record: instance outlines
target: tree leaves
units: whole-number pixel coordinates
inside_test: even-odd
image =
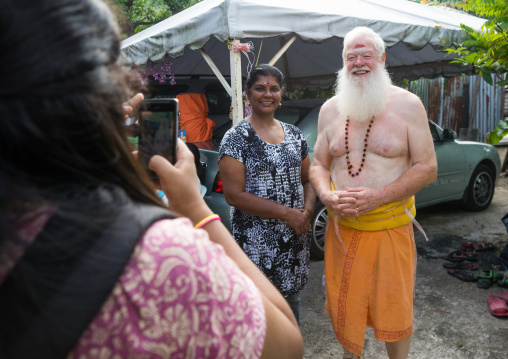
[[[481,29],[477,31],[465,25],[461,24],[461,28],[467,33],[467,39],[461,44],[451,44],[450,48],[446,49],[447,52],[459,56],[452,62],[466,65],[472,65],[485,81],[492,85],[492,74],[496,73],[499,79],[498,82],[505,81],[505,75],[508,71],[508,37],[507,33],[508,25],[508,1],[504,0],[466,0],[463,8],[467,11],[472,12],[488,19]]]
[[[485,135],[485,139],[484,139],[486,143],[495,144],[499,142],[503,137],[508,135],[508,119],[506,118],[499,122],[495,130],[490,132]]]
[[[111,5],[117,11],[117,18],[122,30],[124,37],[129,37],[193,5],[194,5],[202,0],[102,0]]]

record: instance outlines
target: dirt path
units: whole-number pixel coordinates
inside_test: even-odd
[[[507,357],[508,320],[493,317],[488,313],[487,300],[488,295],[499,293],[502,289],[495,285],[488,289],[478,289],[475,282],[463,282],[449,275],[443,267],[445,261],[441,258],[451,251],[460,248],[461,243],[478,240],[488,240],[502,248],[508,241],[508,235],[501,219],[508,211],[508,176],[499,179],[492,205],[483,212],[465,212],[455,204],[440,205],[419,210],[417,214],[417,219],[427,233],[429,243],[417,232],[416,241],[419,256],[418,260],[414,320],[415,329],[409,358],[484,359],[503,359]],[[328,318],[324,311],[325,296],[321,281],[323,270],[323,262],[311,262],[309,282],[301,293],[301,327],[305,344],[305,358],[319,359],[324,358],[342,358],[342,349],[336,339]],[[374,337],[372,329],[368,327],[364,349],[364,357],[368,359],[386,358],[384,343],[378,342]],[[485,252],[479,261],[485,266],[498,261],[499,252]]]

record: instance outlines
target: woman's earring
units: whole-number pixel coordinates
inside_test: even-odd
[[[281,108],[282,104],[280,101],[278,108]]]

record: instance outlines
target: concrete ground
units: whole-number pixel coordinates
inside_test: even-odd
[[[464,211],[455,204],[441,205],[418,210],[417,218],[429,237],[429,243],[417,232],[416,239],[418,255],[416,290],[414,305],[414,330],[409,358],[414,359],[444,358],[449,359],[508,359],[508,318],[497,318],[488,313],[487,296],[506,290],[495,285],[488,289],[479,289],[476,282],[464,282],[448,274],[443,265],[446,261],[441,258],[453,250],[460,249],[460,245],[469,241],[484,240],[490,241],[501,248],[508,243],[508,234],[500,219],[508,212],[508,182],[505,178],[496,189],[493,202],[487,210],[475,213]],[[324,358],[342,358],[342,349],[336,339],[328,318],[324,311],[325,296],[321,281],[323,270],[323,261],[312,261],[310,267],[310,278],[302,293],[300,323],[305,345],[305,358],[319,359]],[[387,358],[384,343],[378,342],[374,337],[372,329],[368,328],[363,352],[364,358],[372,359]],[[499,264],[498,251],[480,252],[479,260],[481,267],[486,268]]]

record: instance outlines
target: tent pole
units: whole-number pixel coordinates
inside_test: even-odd
[[[213,61],[210,57],[203,49],[199,49],[199,51],[212,70],[223,86],[230,96],[232,97],[232,91],[231,87],[227,82],[216,66]]]
[[[242,87],[241,59],[241,52],[239,51],[235,52],[232,48],[230,51],[230,68],[231,78],[232,100],[233,116],[232,120],[233,122],[233,126],[242,120],[244,111],[243,110]],[[232,43],[234,44],[238,44],[241,42],[235,38]]]
[[[286,51],[296,39],[296,33],[276,54],[268,63],[269,65],[274,66],[274,65],[277,61]]]
[[[285,71],[286,86],[285,90],[288,94],[292,92],[293,91],[292,84],[290,80],[291,79],[291,75],[288,63],[287,56],[286,52],[282,55],[282,59],[284,68],[283,74]],[[285,38],[281,37],[279,39],[282,46],[284,46],[284,39]],[[292,37],[295,38],[296,34]]]

